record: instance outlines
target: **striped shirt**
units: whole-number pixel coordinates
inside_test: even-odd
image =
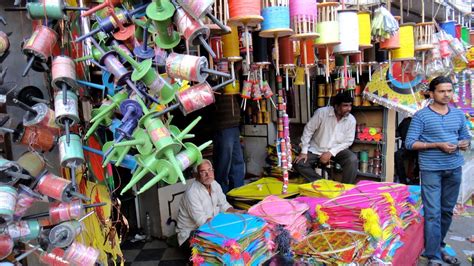
[[[460,140],[470,140],[471,138],[465,123],[465,117],[461,110],[449,107],[449,111],[444,115],[439,114],[427,106],[416,113],[413,117],[408,132],[405,145],[407,149],[412,149],[416,141],[431,143],[447,142],[457,145]],[[419,150],[419,162],[421,170],[437,171],[440,170],[449,170],[457,168],[463,165],[464,161],[463,157],[459,149],[455,152],[451,154],[446,153],[438,149]]]

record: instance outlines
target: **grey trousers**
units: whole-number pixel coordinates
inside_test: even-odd
[[[346,149],[339,152],[336,156],[331,158],[333,160],[340,165],[341,165],[343,173],[342,178],[343,183],[353,184],[355,183],[358,167],[358,161],[357,157],[353,152],[348,149]],[[312,153],[308,151],[308,157],[306,162],[301,161],[295,164],[294,164],[293,168],[308,180],[313,181],[321,178],[314,170],[315,165],[319,160],[320,156]]]

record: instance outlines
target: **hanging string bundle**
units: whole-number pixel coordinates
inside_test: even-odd
[[[235,79],[235,76],[234,63],[243,59],[240,55],[239,45],[239,41],[238,28],[235,26],[231,26],[231,30],[230,33],[222,36],[222,43],[223,57],[227,59],[230,62],[231,66],[231,75],[232,79]]]
[[[238,26],[242,25],[244,29],[246,54],[247,54],[246,61],[248,67],[250,68],[250,53],[248,35],[249,37],[248,27],[257,26],[263,21],[263,17],[261,15],[261,0],[229,0],[229,19],[228,23],[232,26]]]
[[[295,0],[290,2],[290,17],[291,27],[295,33],[290,37],[298,40],[301,42],[305,42],[307,39],[311,40],[311,47],[312,47],[313,40],[320,35],[316,32],[317,18],[317,4],[315,1],[307,0]],[[307,97],[307,110],[310,110],[310,76],[309,71],[308,64],[305,64],[306,81]],[[303,52],[302,61],[309,62],[308,58],[308,54],[315,52],[311,49],[311,51],[308,51],[308,43],[303,44]]]
[[[319,55],[325,59],[325,69],[326,83],[330,82],[329,81],[330,71],[329,59],[330,61],[330,48],[340,43],[339,34],[339,22],[337,18],[337,10],[340,4],[336,2],[324,2],[318,4],[317,8],[318,12],[316,30],[320,37],[315,39],[315,46],[324,48],[324,52]]]

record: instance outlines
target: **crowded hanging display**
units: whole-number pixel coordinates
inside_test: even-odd
[[[474,160],[469,153],[474,120],[474,31],[471,27],[471,7],[439,1],[303,0],[19,0],[0,3],[0,132],[0,260],[11,265],[125,265],[135,259],[151,266],[167,260],[173,265],[416,265],[422,255],[432,266],[441,261],[455,265],[457,258],[442,245],[456,204],[466,204],[474,192]],[[123,249],[140,249],[153,239],[168,248],[178,248],[181,261],[152,247],[146,256],[160,256],[155,259],[132,257]],[[428,174],[438,171],[457,179],[456,185],[441,184],[430,192]],[[440,222],[432,217],[450,217]],[[426,235],[439,236],[436,241]]]

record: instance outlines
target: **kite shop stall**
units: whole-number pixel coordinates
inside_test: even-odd
[[[246,213],[220,213],[198,228],[190,241],[192,253],[184,259],[195,265],[270,265],[298,264],[307,265],[374,264],[415,265],[423,247],[423,216],[419,180],[410,162],[396,161],[396,152],[402,148],[396,133],[397,124],[430,102],[424,96],[430,80],[439,75],[448,75],[453,79],[455,96],[451,105],[466,113],[466,126],[472,128],[474,78],[471,21],[471,8],[437,1],[392,1],[238,0],[111,0],[93,1],[71,0],[45,0],[39,1],[3,1],[0,5],[0,210],[0,259],[8,265],[124,265],[127,261],[120,245],[144,230],[147,238],[165,239],[172,247],[180,201],[186,189],[195,181],[192,169],[203,161],[221,155],[215,153],[213,138],[216,122],[216,98],[226,97],[238,106],[227,111],[240,117],[240,139],[245,165],[245,184],[227,191],[227,199],[233,207]],[[294,160],[301,150],[300,139],[305,125],[319,108],[332,105],[333,98],[340,92],[349,92],[354,100],[351,112],[357,123],[351,150],[358,158],[357,180],[354,184],[341,183],[341,166],[333,162],[314,166],[321,179],[309,183],[293,169]],[[473,194],[474,158],[467,152],[462,186],[458,202],[463,205]],[[408,169],[404,182],[394,166],[399,162]]]

